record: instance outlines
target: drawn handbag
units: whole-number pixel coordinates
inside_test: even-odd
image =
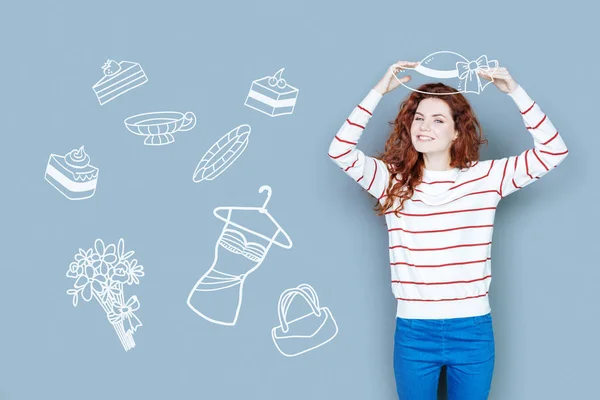
[[[278,305],[278,313],[280,325],[272,329],[272,338],[279,352],[285,356],[291,357],[296,356],[317,348],[332,340],[338,334],[338,327],[330,311],[327,307],[320,307],[318,296],[312,287],[307,284],[302,284],[295,288],[288,289],[281,294]],[[303,298],[311,308],[311,312],[307,314],[289,321],[287,318],[288,311],[293,300],[299,297]]]

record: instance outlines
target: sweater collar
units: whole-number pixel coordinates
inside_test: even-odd
[[[442,180],[447,181],[454,181],[458,174],[460,170],[459,168],[454,168],[447,170],[430,170],[423,168],[423,181],[438,181]]]

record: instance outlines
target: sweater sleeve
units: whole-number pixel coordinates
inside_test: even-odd
[[[353,179],[363,188],[380,201],[385,195],[389,177],[389,172],[386,165],[383,161],[366,155],[357,148],[357,144],[372,114],[382,97],[380,93],[372,89],[359,105],[357,105],[340,128],[330,144],[328,155],[345,173]]]
[[[568,150],[562,138],[549,119],[536,102],[531,99],[522,87],[518,86],[514,91],[508,94],[516,104],[521,114],[526,127],[533,139],[533,147],[526,150],[518,155],[495,160],[496,165],[493,169],[492,176],[494,186],[499,192],[501,199],[530,184],[543,176],[562,162],[568,154]]]

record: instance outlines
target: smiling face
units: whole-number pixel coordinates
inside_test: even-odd
[[[426,153],[430,155],[437,153],[445,154],[449,157],[449,151],[453,140],[459,135],[455,130],[455,126],[451,110],[446,102],[437,98],[426,98],[420,101],[415,113],[411,126],[411,136],[412,144],[418,152]]]

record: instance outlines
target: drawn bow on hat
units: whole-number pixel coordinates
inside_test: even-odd
[[[474,61],[467,62],[460,61],[456,63],[456,69],[459,79],[461,79],[463,83],[463,91],[466,92],[475,93],[479,94],[487,85],[493,81],[493,74],[498,66],[498,61],[494,60],[488,61],[487,56],[486,55],[482,55]],[[482,71],[490,76],[492,80],[482,84],[480,76],[478,75],[478,71]],[[472,89],[474,82],[474,77],[477,81],[476,90]]]
[[[113,310],[108,312],[107,316],[112,325],[122,321],[126,323],[124,328],[125,332],[130,332],[132,333],[136,331],[138,327],[142,326],[141,322],[133,312],[138,310],[140,306],[137,296],[133,295],[125,304],[113,304]]]

